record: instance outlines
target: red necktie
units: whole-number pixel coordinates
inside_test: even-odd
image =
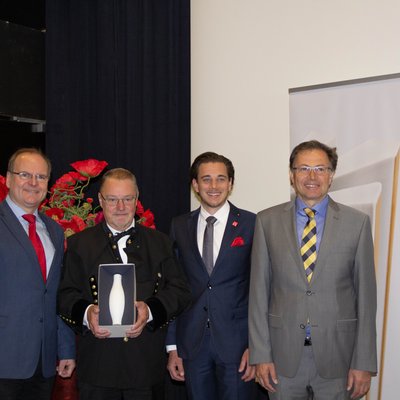
[[[39,262],[44,282],[46,282],[46,260],[44,248],[39,236],[36,231],[36,219],[35,215],[31,214],[26,214],[22,216],[29,224],[29,238],[31,241],[37,255]]]

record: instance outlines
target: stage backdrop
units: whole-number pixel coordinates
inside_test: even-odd
[[[400,74],[391,75],[294,89],[290,89],[290,125],[291,147],[305,140],[316,139],[333,146],[337,146],[339,157],[338,167],[331,190],[331,195],[335,200],[357,208],[369,214],[373,227],[378,295],[377,329],[378,335],[378,377],[373,379],[371,390],[367,397],[372,400],[383,400],[397,398],[398,367],[400,327],[399,319],[400,311],[400,245],[399,201],[400,99]]]
[[[190,192],[188,182],[188,171],[190,162],[190,0],[102,0],[92,1],[70,0],[52,0],[46,2],[46,118],[47,122],[46,151],[54,165],[54,178],[70,170],[69,163],[88,158],[95,158],[107,161],[111,167],[124,167],[134,172],[137,177],[142,203],[155,212],[157,228],[167,232],[171,217],[190,210]]]

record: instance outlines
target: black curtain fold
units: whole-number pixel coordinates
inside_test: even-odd
[[[190,210],[190,189],[188,181],[188,171],[190,164],[190,0],[52,0],[46,2],[46,150],[53,163],[53,177],[57,177],[70,169],[69,164],[76,160],[95,158],[107,161],[111,167],[125,167],[137,175],[142,203],[155,213],[157,228],[167,232],[171,217]]]

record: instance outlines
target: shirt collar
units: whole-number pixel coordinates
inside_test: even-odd
[[[329,195],[325,196],[323,200],[312,207],[316,214],[317,215],[324,218],[326,214],[329,201]],[[304,208],[311,208],[305,204],[299,197],[296,197],[296,212],[303,216],[305,216]]]
[[[123,231],[117,230],[113,228],[107,223],[106,224],[108,228],[114,236],[115,235],[119,233]],[[133,227],[135,227],[135,220],[134,218],[130,226],[125,229],[125,231]]]
[[[230,210],[230,205],[228,201],[226,201],[224,205],[214,214],[212,215],[219,221],[227,220]],[[211,215],[211,214],[207,212],[203,206],[201,206],[200,209],[200,215],[204,220]]]
[[[19,220],[27,221],[23,220],[22,215],[29,214],[19,206],[11,199],[9,195],[8,194],[5,200],[13,212]],[[35,218],[40,220],[39,214],[37,209],[36,209],[33,214],[34,215],[37,217]]]

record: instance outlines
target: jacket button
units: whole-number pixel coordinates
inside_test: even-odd
[[[312,295],[312,291],[309,290],[305,293],[309,296]]]
[[[208,308],[207,307],[203,307],[203,310],[207,312],[208,310]]]
[[[300,328],[303,329],[305,329],[305,325],[304,324],[300,324]]]
[[[208,285],[208,289],[210,289],[211,291],[212,287],[209,283]]]

